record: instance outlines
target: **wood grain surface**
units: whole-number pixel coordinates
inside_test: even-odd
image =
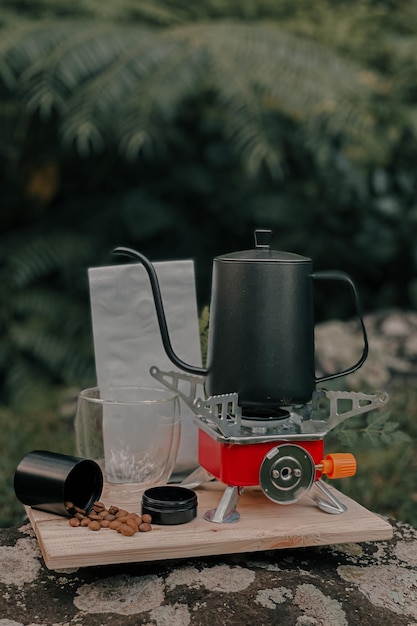
[[[154,525],[151,532],[136,534],[132,537],[126,537],[106,528],[95,532],[83,528],[70,528],[67,518],[27,507],[27,514],[36,533],[46,566],[50,569],[61,569],[118,563],[149,561],[301,547],[354,542],[387,540],[392,537],[391,524],[333,488],[330,490],[349,508],[345,514],[333,515],[322,512],[307,494],[298,503],[285,506],[270,501],[259,488],[246,488],[240,497],[237,508],[240,514],[240,520],[232,524],[220,524],[208,522],[203,518],[205,510],[217,507],[225,487],[216,481],[197,488],[198,505],[197,516],[193,521],[181,525],[169,526]],[[123,507],[140,513],[140,501]],[[104,490],[102,498],[106,505],[119,504],[113,499],[108,501]]]

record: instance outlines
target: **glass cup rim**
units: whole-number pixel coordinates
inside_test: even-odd
[[[96,392],[100,393],[100,386],[95,386],[83,389],[79,393],[79,397],[92,403],[101,404],[113,404],[124,405],[145,404],[149,405],[175,401],[179,399],[179,394],[172,390],[147,386],[125,385],[120,385],[116,386],[104,387],[110,390],[140,390],[160,394],[160,397],[146,399],[128,400],[105,400],[101,397],[97,398],[90,395]]]

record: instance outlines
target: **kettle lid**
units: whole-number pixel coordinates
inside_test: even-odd
[[[257,262],[262,261],[288,263],[311,263],[311,259],[307,257],[302,256],[295,253],[271,250],[270,245],[272,237],[272,230],[268,229],[256,229],[254,233],[255,241],[255,248],[251,250],[247,250],[229,253],[216,257],[214,261],[253,261]]]

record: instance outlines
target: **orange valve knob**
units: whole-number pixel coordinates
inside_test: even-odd
[[[346,478],[355,475],[357,467],[356,459],[351,453],[334,453],[332,454],[328,454],[317,469],[319,469],[331,479]]]

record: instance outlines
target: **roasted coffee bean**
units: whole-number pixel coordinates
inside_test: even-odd
[[[88,528],[93,531],[97,531],[101,529],[101,525],[99,521],[93,520],[88,524]]]
[[[88,515],[89,520],[100,521],[101,519],[98,514],[94,512],[90,512]]]
[[[113,530],[118,530],[118,529],[122,524],[119,520],[115,520],[111,522],[110,523],[109,527]]]
[[[73,517],[69,519],[69,525],[73,527],[77,527],[80,526],[80,520],[78,518],[74,517]]]
[[[150,524],[152,521],[152,516],[150,514],[146,514],[146,513],[142,515],[142,522]]]
[[[132,528],[133,528],[136,533],[138,530],[138,526],[134,519],[132,518],[127,518],[126,523],[128,525]]]
[[[142,522],[139,527],[139,531],[142,532],[148,532],[152,530],[151,524],[150,523]]]
[[[134,535],[136,531],[130,526],[127,524],[122,524],[118,530],[118,532],[125,536],[132,536]]]

